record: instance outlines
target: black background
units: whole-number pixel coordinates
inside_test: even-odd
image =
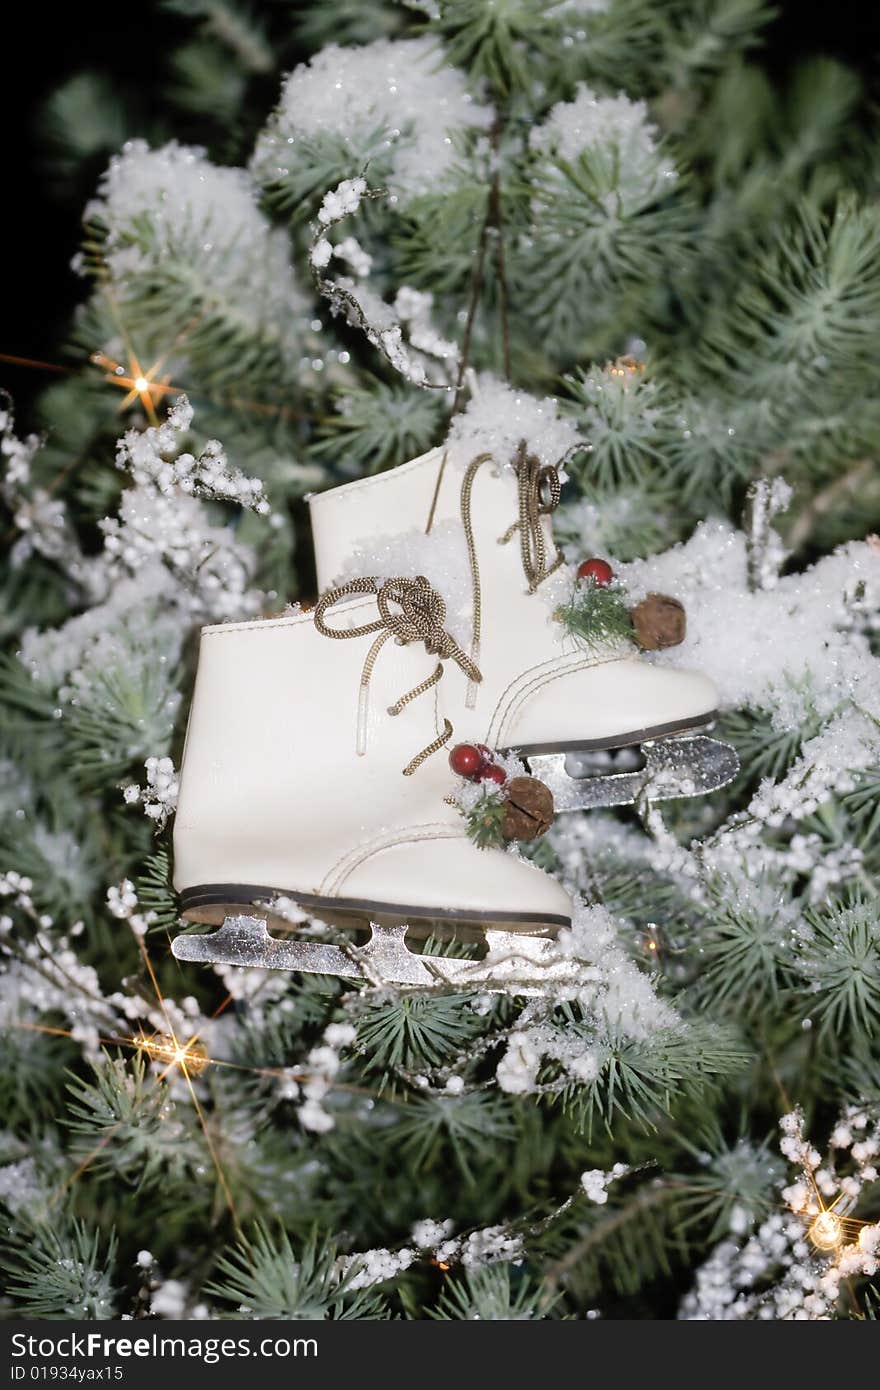
[[[177,40],[192,33],[191,22],[158,9],[151,0],[117,0],[113,3],[46,5],[18,0],[6,6],[0,33],[0,131],[2,135],[2,196],[3,275],[0,302],[0,352],[56,360],[70,312],[84,290],[69,268],[78,245],[80,208],[75,200],[60,200],[49,192],[40,159],[40,142],[34,124],[45,97],[65,78],[86,68],[104,72],[144,103],[156,98],[158,68]],[[868,99],[880,105],[880,27],[875,0],[839,0],[822,6],[784,0],[756,57],[780,82],[797,59],[814,52],[836,57],[858,69],[866,80]],[[20,423],[25,424],[28,402],[46,379],[39,373],[0,363],[0,384],[10,390],[18,403]],[[267,114],[276,94],[267,92]]]

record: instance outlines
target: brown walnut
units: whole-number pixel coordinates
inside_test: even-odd
[[[554,817],[554,803],[551,791],[540,779],[528,776],[510,778],[505,788],[505,809],[502,824],[502,834],[505,840],[519,840],[526,841],[540,838],[549,829]]]
[[[642,648],[648,650],[657,650],[681,644],[686,634],[686,616],[684,606],[676,598],[656,593],[650,593],[630,611],[636,639]]]

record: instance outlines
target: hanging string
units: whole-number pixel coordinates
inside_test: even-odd
[[[469,364],[473,330],[482,290],[484,268],[490,233],[494,229],[496,233],[495,258],[499,281],[501,310],[504,371],[508,382],[511,377],[508,293],[503,244],[503,219],[497,154],[503,122],[499,116],[490,130],[493,170],[487,200],[486,212],[481,228],[471,280],[466,317],[451,413],[451,420],[460,412],[466,372]],[[448,449],[443,449],[424,534],[431,532],[447,461]]]
[[[510,383],[512,379],[511,342],[509,315],[509,294],[504,243],[504,224],[498,149],[504,120],[500,117],[491,130],[491,140],[493,155],[493,172],[490,193],[489,210],[490,224],[495,233],[495,261],[498,283],[501,327],[503,368],[505,380]]]

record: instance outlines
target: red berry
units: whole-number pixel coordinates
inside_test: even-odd
[[[592,579],[594,583],[601,587],[605,587],[611,583],[614,577],[613,570],[606,560],[594,557],[584,561],[578,566],[577,575],[578,580]]]
[[[502,786],[507,780],[507,775],[503,768],[495,763],[484,764],[479,775],[481,781],[490,781]]]
[[[449,755],[449,764],[454,773],[470,780],[476,780],[483,765],[483,758],[478,748],[471,744],[464,743],[454,746]]]
[[[478,743],[476,746],[481,755],[482,762],[479,777],[482,778],[486,768],[493,766],[495,761],[495,755],[492,749],[482,743]]]

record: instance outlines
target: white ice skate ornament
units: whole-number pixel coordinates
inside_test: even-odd
[[[182,961],[333,975],[374,984],[431,988],[441,992],[447,988],[527,996],[544,994],[549,987],[575,983],[581,966],[577,961],[558,954],[554,942],[544,937],[533,937],[489,929],[484,934],[489,953],[483,961],[414,953],[405,943],[408,927],[371,924],[371,938],[362,946],[303,940],[278,939],[270,934],[265,917],[243,915],[226,917],[219,931],[206,935],[184,934],[172,941],[173,955]]]
[[[577,986],[578,966],[553,945],[553,938],[571,923],[573,904],[561,883],[515,855],[471,843],[452,795],[448,752],[455,738],[505,759],[515,753],[548,788],[559,811],[700,795],[729,783],[739,768],[734,751],[704,735],[715,716],[716,687],[700,673],[659,667],[635,657],[629,643],[618,641],[591,650],[559,633],[557,588],[571,585],[549,523],[562,486],[559,471],[521,443],[512,459],[441,451],[311,499],[321,596],[313,614],[204,628],[175,822],[175,884],[186,919],[220,929],[212,935],[178,937],[172,946],[177,959],[325,974],[395,986],[540,994]],[[470,621],[460,638],[448,629],[445,591],[409,564],[386,570],[382,536],[390,516],[407,534],[445,522],[461,527],[469,575]],[[484,960],[417,954],[408,944],[414,933],[486,941]],[[375,571],[326,585],[365,544],[371,548]],[[319,940],[306,918],[340,933],[334,940]],[[283,898],[296,906],[295,940]],[[355,944],[350,931],[370,932],[365,944]]]

